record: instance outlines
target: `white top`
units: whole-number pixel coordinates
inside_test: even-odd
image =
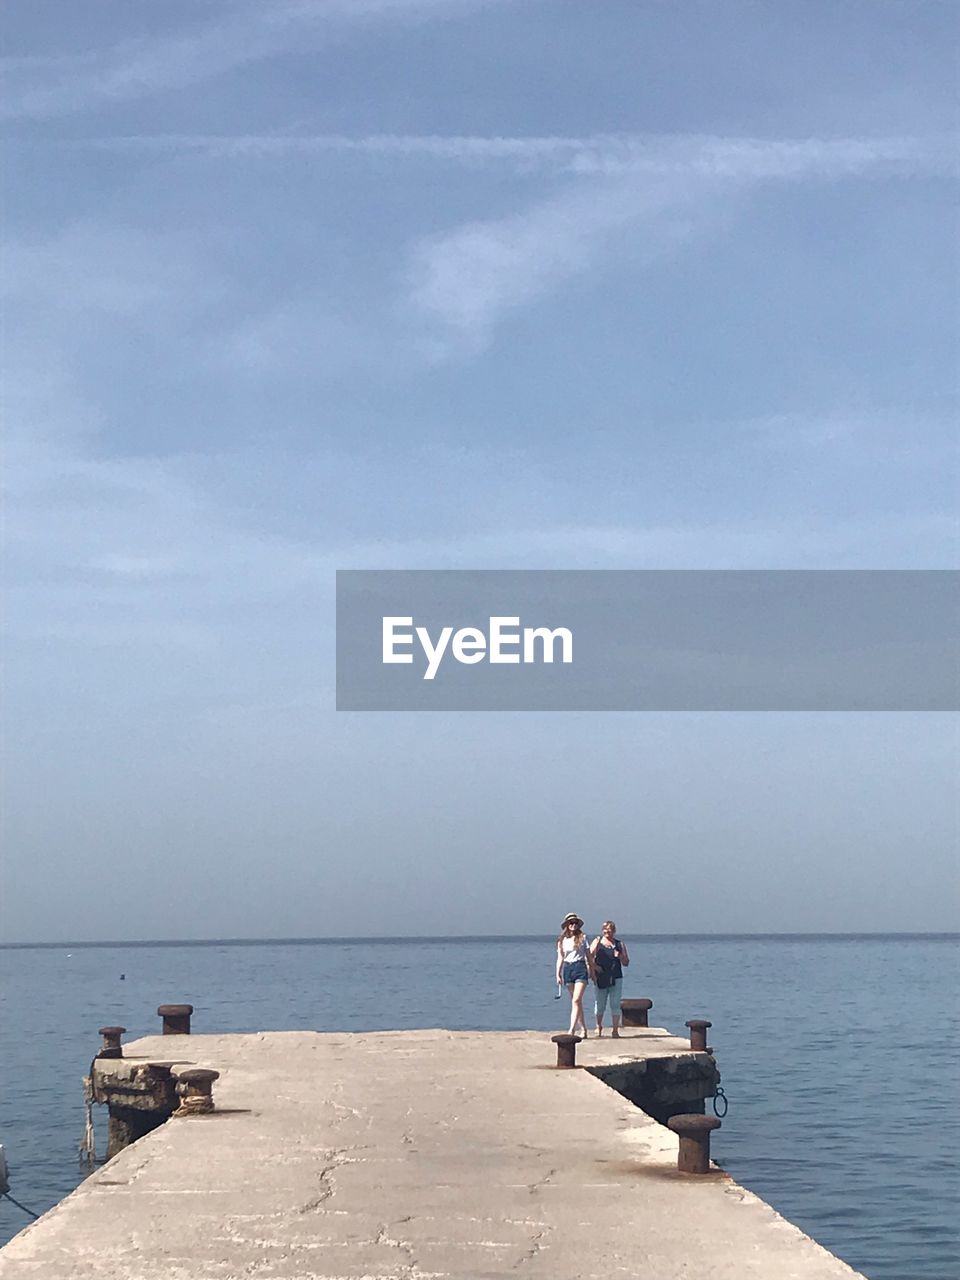
[[[572,962],[576,960],[587,960],[588,945],[585,936],[578,944],[573,937],[564,936],[561,940],[561,954],[564,962]]]

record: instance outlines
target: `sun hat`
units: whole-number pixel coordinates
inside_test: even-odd
[[[564,917],[561,923],[561,927],[565,927],[569,922],[575,922],[581,925],[584,923],[581,917],[576,913],[571,912]]]

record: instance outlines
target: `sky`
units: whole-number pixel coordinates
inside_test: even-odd
[[[622,932],[926,931],[957,928],[960,735],[949,714],[377,714],[334,711],[334,571],[339,568],[945,568],[957,566],[957,6],[950,0],[602,0],[86,0],[34,0],[7,8],[2,31],[4,554],[2,941],[550,932],[566,912],[617,920]]]

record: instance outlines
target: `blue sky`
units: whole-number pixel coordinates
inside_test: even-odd
[[[636,929],[940,929],[956,923],[956,720],[943,716],[350,716],[332,711],[333,570],[348,567],[946,567],[956,565],[956,87],[957,7],[946,0],[747,3],[521,0],[309,0],[70,4],[40,0],[7,13],[4,36],[5,207],[3,400],[6,446],[5,937],[26,938],[543,931],[572,906]]]

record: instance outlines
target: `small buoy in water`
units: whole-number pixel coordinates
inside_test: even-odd
[[[121,973],[120,978],[120,980],[125,980],[125,974],[123,973]]]

